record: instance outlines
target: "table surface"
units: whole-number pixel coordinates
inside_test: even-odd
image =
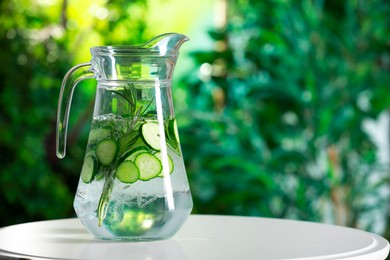
[[[176,260],[197,259],[207,260],[230,259],[309,259],[317,260],[328,259],[384,260],[389,252],[389,242],[378,235],[351,228],[308,222],[251,217],[220,216],[204,215],[191,215],[180,231],[171,239],[154,242],[111,242],[92,239],[78,219],[69,219],[35,222],[0,228],[0,259],[143,259],[147,260],[162,259]]]

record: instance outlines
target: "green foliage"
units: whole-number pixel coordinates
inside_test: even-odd
[[[140,36],[146,27],[141,17],[124,20],[129,17],[129,11],[133,9],[145,10],[145,0],[131,1],[111,0],[103,11],[107,11],[107,19],[102,20],[99,16],[90,19],[90,26],[82,27],[84,21],[75,18],[85,19],[85,16],[75,16],[80,7],[67,0],[61,4],[45,5],[46,1],[32,3],[22,0],[13,0],[9,1],[0,1],[0,56],[2,61],[0,72],[0,155],[0,210],[3,214],[0,219],[0,226],[25,221],[73,216],[72,203],[85,149],[86,137],[83,131],[87,130],[91,119],[91,105],[95,96],[86,83],[76,92],[72,114],[72,123],[69,138],[69,151],[67,160],[59,161],[55,156],[55,121],[59,90],[63,76],[76,62],[76,52],[81,43],[90,41],[91,34],[97,36],[89,46],[101,44],[116,44],[131,40],[143,41],[147,35]],[[133,32],[132,37],[127,33],[123,35],[123,30]]]
[[[200,75],[189,75],[182,84],[188,91],[186,118],[180,128],[184,138],[182,143],[189,173],[197,212],[285,217],[328,222],[374,229],[377,214],[384,222],[387,212],[383,206],[388,200],[383,192],[387,185],[388,164],[382,165],[377,156],[378,150],[363,127],[367,119],[375,119],[390,106],[388,87],[390,83],[388,37],[386,33],[390,24],[388,13],[390,5],[384,1],[275,1],[242,0],[229,2],[228,23],[225,28],[209,32],[215,43],[215,50],[194,52],[193,57],[199,67]]]

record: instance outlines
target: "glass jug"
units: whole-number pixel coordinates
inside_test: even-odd
[[[57,116],[57,156],[62,159],[65,155],[67,130],[70,106],[74,88],[80,80],[87,78],[95,78],[98,82],[92,123],[84,160],[74,201],[74,207],[77,215],[87,230],[97,239],[143,241],[165,239],[174,235],[188,217],[192,209],[192,199],[186,175],[172,101],[171,88],[171,81],[180,46],[189,38],[180,34],[163,34],[140,46],[104,46],[91,48],[92,62],[75,66],[65,75],[60,93]]]

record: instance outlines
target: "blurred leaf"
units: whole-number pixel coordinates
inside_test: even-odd
[[[208,195],[207,202],[199,199],[203,194],[193,193],[198,212],[239,214],[294,218],[335,223],[369,229],[378,227],[363,224],[375,221],[379,214],[384,224],[389,217],[387,210],[373,206],[388,200],[384,191],[388,185],[389,160],[383,165],[378,156],[378,148],[364,128],[366,119],[374,120],[387,111],[390,106],[387,87],[390,83],[388,39],[384,36],[390,24],[390,19],[384,14],[390,10],[390,5],[385,1],[271,1],[245,0],[240,2],[229,1],[228,21],[225,30],[209,33],[218,48],[214,51],[194,53],[193,58],[198,65],[207,64],[211,71],[199,70],[198,81],[191,74],[183,84],[188,92],[186,103],[189,109],[184,112],[187,122],[181,129],[184,153],[191,182],[201,171],[208,180],[207,185],[215,190]]]

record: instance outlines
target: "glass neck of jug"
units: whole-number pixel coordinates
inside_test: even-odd
[[[158,36],[143,45],[137,46],[107,46],[95,47],[91,49],[92,57],[92,70],[94,71],[95,77],[98,81],[114,81],[118,80],[131,81],[136,80],[140,81],[171,80],[180,47],[188,38],[181,34],[170,33]]]

